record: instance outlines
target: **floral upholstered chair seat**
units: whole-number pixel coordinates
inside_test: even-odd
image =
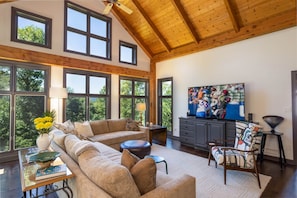
[[[213,143],[210,143],[209,160],[210,165],[211,156],[214,158],[216,165],[218,164],[224,166],[224,181],[226,185],[226,170],[228,169],[233,170],[237,170],[255,173],[258,179],[258,183],[260,188],[261,188],[259,177],[256,164],[256,155],[258,151],[260,146],[261,136],[259,136],[260,126],[254,123],[250,123],[241,121],[236,121],[236,135],[234,147],[219,146]]]

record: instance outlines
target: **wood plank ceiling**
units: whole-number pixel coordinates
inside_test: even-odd
[[[152,60],[154,62],[160,61],[196,52],[227,44],[291,27],[296,26],[296,0],[118,0],[123,4],[131,9],[134,12],[130,15],[115,6],[112,7],[112,12]]]
[[[116,6],[113,6],[112,12],[124,27],[131,35],[150,58],[152,62],[156,62],[212,48],[228,44],[253,37],[296,26],[296,0],[117,0],[133,11],[131,15],[124,12]],[[10,2],[16,0],[0,0],[0,3]]]

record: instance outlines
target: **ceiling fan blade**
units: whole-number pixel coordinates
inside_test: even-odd
[[[113,3],[108,3],[103,11],[103,15],[104,13],[105,15],[109,13],[113,5]]]
[[[124,5],[118,2],[115,3],[117,7],[118,7],[124,11],[128,14],[132,14],[133,11]]]

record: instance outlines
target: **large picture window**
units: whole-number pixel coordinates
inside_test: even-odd
[[[49,18],[32,13],[19,9],[12,7],[11,32],[11,40],[17,42],[19,42],[42,47],[51,48],[51,35],[52,31],[51,29],[52,24],[52,20]]]
[[[148,110],[142,111],[140,112],[136,110],[136,105],[139,103],[145,104],[147,110],[148,108],[148,103],[149,105],[148,96],[148,81],[145,79],[140,79],[125,77],[120,77],[120,96],[119,100],[120,108],[120,118],[131,118],[135,120],[140,120],[140,117],[142,117],[142,124],[145,125],[145,124],[148,120]]]
[[[10,62],[0,62],[0,139],[0,152],[6,152],[34,146],[36,145],[36,139],[38,135],[33,122],[34,118],[41,116],[45,112],[47,105],[46,101],[47,95],[48,80],[49,68],[44,66],[36,65],[25,65],[20,63]]]
[[[73,3],[66,1],[65,4],[65,43],[64,50],[68,52],[83,54],[84,55],[97,57],[105,59],[111,59],[111,18],[102,15]]]
[[[70,119],[72,121],[99,120],[110,118],[110,85],[110,75],[92,72],[93,73],[84,71],[76,70],[65,69],[64,71],[65,81],[68,92],[68,97],[66,101],[66,120]]]

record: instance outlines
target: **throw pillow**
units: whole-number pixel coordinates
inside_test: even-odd
[[[127,119],[126,130],[129,131],[139,131],[140,130],[139,127],[139,122],[136,121],[131,119]]]
[[[69,120],[68,120],[63,123],[54,123],[54,125],[57,129],[61,130],[65,133],[71,133],[75,134],[75,128],[73,123]]]
[[[141,194],[142,195],[156,188],[156,165],[154,160],[150,158],[144,158],[146,159],[142,159],[135,164],[131,169],[130,171],[137,186]]]
[[[92,133],[92,129],[89,122],[87,121],[86,121],[82,123],[80,122],[75,122],[74,125],[75,123],[75,128],[79,137],[82,139],[86,139],[85,138],[94,136],[93,131]]]
[[[130,169],[141,159],[135,155],[128,150],[126,149],[124,149],[122,153],[121,162],[121,164],[127,168],[128,170],[132,170]]]
[[[156,169],[157,171],[156,165],[154,160],[150,158],[141,159],[141,160],[136,156],[130,152],[126,149],[124,149],[122,154],[121,163],[124,166],[129,170],[141,194],[142,195],[156,188]]]

